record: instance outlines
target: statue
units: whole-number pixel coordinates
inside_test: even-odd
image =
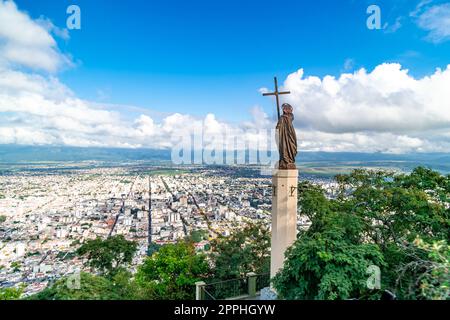
[[[285,103],[282,107],[283,114],[279,118],[276,128],[276,138],[278,146],[280,158],[278,165],[278,169],[285,170],[296,169],[295,160],[297,153],[297,141],[296,132],[293,123],[294,118],[292,105]]]
[[[270,274],[272,279],[284,265],[285,251],[297,240],[297,225],[298,177],[299,171],[296,169],[295,160],[297,153],[297,139],[295,129],[293,125],[294,116],[292,106],[285,102],[280,109],[279,96],[291,93],[288,91],[278,91],[278,84],[276,76],[274,79],[275,87],[275,91],[263,93],[263,96],[274,96],[276,101],[278,120],[275,137],[279,152],[280,157],[277,168],[275,168],[272,179],[272,216],[271,259]]]
[[[275,91],[268,93],[263,93],[263,96],[275,96],[276,100],[278,119],[276,135],[276,139],[279,151],[280,158],[277,169],[286,170],[296,169],[295,160],[297,153],[297,141],[295,129],[293,125],[294,116],[292,106],[286,103],[282,105],[283,114],[280,116],[279,96],[282,95],[290,94],[290,91],[279,91],[277,77],[274,77]]]

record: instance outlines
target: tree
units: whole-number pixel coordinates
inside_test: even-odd
[[[381,171],[356,170],[348,175],[340,175],[336,177],[339,187],[339,193],[336,199],[328,199],[321,188],[306,182],[299,183],[299,208],[311,221],[311,227],[306,231],[301,231],[296,242],[287,252],[285,265],[275,279],[274,284],[281,297],[299,299],[342,299],[355,298],[364,299],[377,297],[379,292],[368,289],[366,283],[368,276],[365,272],[367,267],[373,264],[381,269],[381,288],[392,291],[401,299],[416,299],[424,296],[416,278],[427,273],[425,265],[411,269],[404,266],[417,265],[418,261],[430,261],[426,251],[416,249],[412,255],[410,246],[418,237],[427,242],[440,241],[448,241],[450,226],[450,176],[443,176],[432,170],[419,167],[410,174],[397,174]]]
[[[67,277],[60,279],[42,291],[28,298],[30,300],[131,300],[136,299],[138,295],[138,291],[131,280],[131,274],[125,271],[120,271],[111,278],[107,278],[102,276],[98,276],[83,272],[79,273],[79,287],[72,285],[73,278]]]
[[[207,239],[208,233],[206,230],[195,230],[191,232],[190,237],[191,240],[196,243],[200,242]]]
[[[197,254],[192,243],[184,242],[179,242],[181,243],[164,245],[150,257],[146,258],[143,264],[139,267],[135,277],[136,281],[142,292],[142,298],[149,299],[167,299],[171,300],[184,299],[195,299],[195,293],[194,286],[196,282],[206,278],[209,272],[209,267],[203,254]]]
[[[407,248],[406,249],[413,258],[411,262],[403,265],[400,269],[400,273],[411,271],[416,274],[416,280],[415,285],[420,287],[420,296],[426,299],[439,300],[446,300],[450,299],[450,247],[445,240],[435,241],[432,244],[424,242],[421,238],[417,238],[412,245]]]
[[[0,223],[4,223],[6,220],[6,216],[2,215],[0,215]]]
[[[12,262],[10,266],[11,266],[12,269],[13,267],[13,272],[19,272],[22,266],[22,265],[19,261],[15,261],[13,262]]]
[[[147,249],[147,255],[150,256],[155,252],[157,252],[161,246],[162,245],[160,245],[156,243],[152,242],[152,244],[151,242]]]
[[[102,274],[108,276],[114,276],[119,271],[123,269],[127,264],[131,263],[137,248],[137,243],[126,240],[121,234],[116,236],[110,237],[105,240],[98,238],[94,240],[88,240],[75,252],[79,255],[87,258],[87,266],[98,271]]]
[[[261,223],[246,223],[244,227],[240,226],[229,236],[220,236],[216,239],[212,241],[212,251],[210,255],[210,259],[214,265],[213,275],[216,280],[225,280],[245,277],[247,273],[251,272],[260,273],[268,273],[270,270],[270,233],[267,227]]]
[[[20,298],[23,293],[23,287],[18,287],[20,288],[0,288],[0,301],[5,300],[16,300],[20,299]]]
[[[373,265],[380,266],[384,264],[381,252],[377,245],[354,241],[361,224],[359,220],[344,212],[333,212],[331,207],[314,217],[310,232],[304,232],[291,248],[289,248],[286,254],[287,259],[282,270],[274,279],[274,284],[281,298],[288,299],[305,299],[309,300],[316,299],[324,300],[347,299],[366,295],[371,296],[366,284],[368,277],[366,273],[369,266]],[[315,194],[317,190],[313,186],[311,194],[303,188],[305,199],[321,199]],[[322,201],[312,202],[314,206],[325,209],[327,201],[324,197]]]

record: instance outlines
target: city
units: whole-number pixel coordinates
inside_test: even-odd
[[[128,167],[74,169],[14,174],[0,176],[0,214],[5,220],[0,226],[0,283],[1,287],[17,286],[22,283],[26,285],[24,296],[38,292],[46,287],[51,281],[83,270],[83,263],[73,253],[86,239],[105,238],[112,235],[120,234],[131,240],[138,242],[138,252],[132,265],[140,264],[147,254],[149,236],[155,244],[174,243],[196,231],[204,231],[208,236],[195,244],[197,250],[209,250],[209,240],[220,234],[226,236],[241,222],[259,220],[270,226],[271,194],[271,180],[267,177],[239,177],[233,173],[239,172],[239,168],[219,167],[215,169],[200,166],[187,168],[172,168],[156,170]],[[332,194],[333,183],[325,179],[316,179],[315,183],[320,184]],[[149,186],[151,186],[151,233],[149,234]],[[299,227],[308,225],[307,218],[299,218]]]

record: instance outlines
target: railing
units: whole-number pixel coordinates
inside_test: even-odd
[[[206,285],[204,289],[212,295],[215,299],[220,300],[226,299],[230,297],[237,297],[242,296],[247,294],[248,290],[247,278],[241,278],[239,279],[235,279],[211,283]]]
[[[203,299],[196,299],[199,300],[216,300],[216,299],[209,291],[208,292],[206,287],[203,287],[202,289],[204,294],[203,297]]]
[[[196,282],[196,300],[235,300],[252,298],[256,297],[261,289],[270,285],[270,274],[262,274],[248,273],[247,277],[222,281],[219,281],[207,284],[204,282]]]
[[[262,289],[270,286],[270,273],[265,273],[267,274],[261,274],[257,275],[256,280],[256,291],[258,292]]]

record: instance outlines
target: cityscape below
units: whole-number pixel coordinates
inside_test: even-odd
[[[119,160],[120,154],[111,159],[72,161],[23,161],[7,162],[3,158],[0,169],[0,215],[3,221],[0,227],[0,287],[8,288],[23,283],[25,296],[39,292],[55,280],[84,269],[81,259],[72,253],[87,239],[106,238],[112,235],[121,235],[138,243],[138,253],[133,259],[132,270],[146,258],[149,242],[161,245],[175,242],[188,236],[194,231],[201,231],[208,235],[194,244],[197,251],[207,251],[210,247],[210,241],[220,235],[226,236],[241,223],[247,221],[259,221],[269,227],[271,220],[271,176],[263,175],[260,167],[247,165],[219,166],[185,165],[175,166],[165,159],[159,153],[151,160]],[[337,185],[332,178],[335,174],[347,172],[355,168],[381,168],[397,171],[408,170],[408,161],[389,160],[380,155],[377,161],[359,161],[332,160],[345,155],[329,154],[330,161],[324,159],[308,162],[300,162],[300,180],[307,180],[321,186],[330,198],[335,196]],[[308,227],[309,220],[301,214],[298,218],[298,229]],[[146,151],[133,150],[131,155]],[[85,149],[85,153],[98,152]],[[65,154],[59,150],[56,154]]]

